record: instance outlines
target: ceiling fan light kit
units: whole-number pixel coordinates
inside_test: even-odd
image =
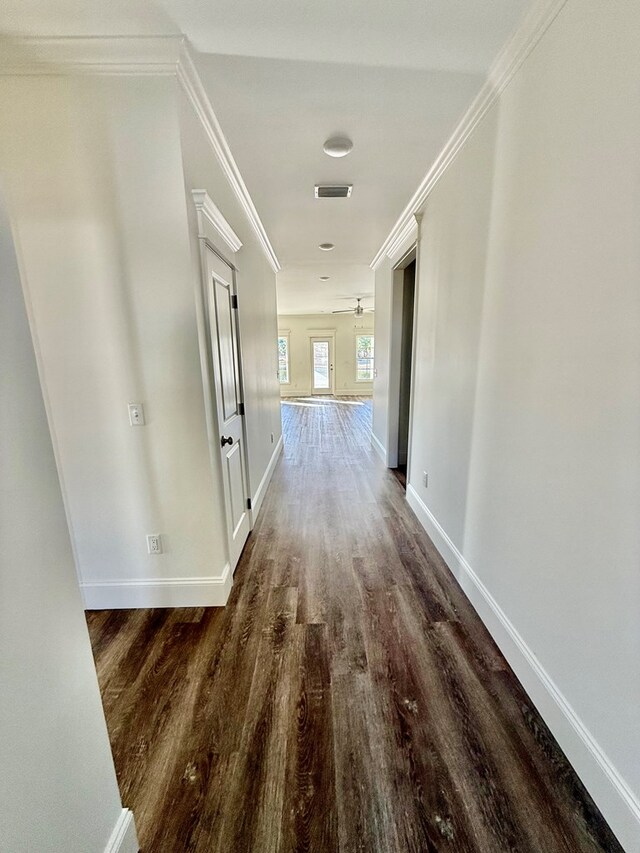
[[[370,313],[374,310],[370,308],[365,308],[361,305],[362,297],[356,298],[357,304],[355,307],[348,309],[344,309],[332,311],[333,314],[348,313],[352,313],[356,317],[361,317],[365,313]]]

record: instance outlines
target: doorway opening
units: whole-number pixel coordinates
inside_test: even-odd
[[[402,282],[402,304],[400,354],[400,370],[398,412],[398,461],[396,475],[405,489],[406,485],[409,437],[412,363],[416,264],[415,258],[404,270]]]
[[[414,320],[416,301],[416,246],[414,245],[396,265],[394,271],[391,311],[391,329],[389,375],[387,464],[405,490],[408,474],[410,450],[412,367],[414,336]]]

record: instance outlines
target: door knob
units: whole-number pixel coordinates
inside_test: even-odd
[[[221,436],[221,446],[224,447],[226,443],[227,444],[232,445],[233,443],[233,437],[230,436],[228,437]]]

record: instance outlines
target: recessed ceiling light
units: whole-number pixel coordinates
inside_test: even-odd
[[[351,140],[345,137],[336,136],[329,139],[324,143],[323,149],[326,154],[335,158],[343,157],[349,154],[353,148],[353,144]]]
[[[320,280],[323,281],[328,281],[330,277],[328,276],[320,276]]]
[[[332,243],[321,243],[320,245],[319,243],[319,248],[323,251],[330,251],[334,249],[335,245]]]

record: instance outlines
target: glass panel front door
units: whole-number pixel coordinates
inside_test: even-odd
[[[331,341],[328,339],[313,339],[311,343],[312,365],[312,393],[332,393],[332,372],[333,368],[331,356]]]

